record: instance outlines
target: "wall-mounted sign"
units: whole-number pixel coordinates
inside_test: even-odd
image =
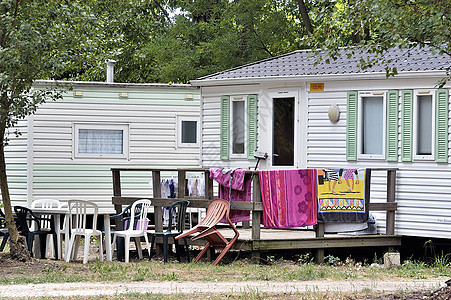
[[[324,83],[310,83],[310,90],[311,92],[318,91],[324,91]]]

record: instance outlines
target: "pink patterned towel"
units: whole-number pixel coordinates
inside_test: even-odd
[[[297,170],[277,170],[265,171],[259,170],[259,176],[262,195],[263,209],[263,225],[267,228],[287,228],[313,225],[317,223],[317,190],[316,186],[317,176],[316,169],[301,169]]]
[[[252,175],[245,175],[245,169],[227,170],[224,169],[210,168],[210,178],[216,180],[219,184],[219,198],[229,201],[229,197],[231,201],[242,201],[251,202],[251,189]],[[231,209],[229,216],[233,223],[248,221],[250,220],[250,211],[241,210],[237,210]],[[220,223],[227,223],[225,217]],[[229,190],[230,185],[233,189]]]
[[[245,169],[228,169],[214,168],[210,168],[210,178],[216,180],[220,185],[228,188],[231,187],[235,190],[243,191],[244,178],[245,174]],[[232,179],[230,178],[232,174]]]

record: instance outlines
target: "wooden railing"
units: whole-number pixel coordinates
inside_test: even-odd
[[[128,205],[141,198],[149,198],[148,196],[138,197],[130,197],[122,196],[121,181],[121,172],[133,171],[148,172],[152,172],[152,180],[153,192],[152,203],[154,207],[155,221],[155,230],[159,231],[163,231],[162,210],[162,206],[169,206],[172,202],[183,199],[190,200],[190,207],[199,208],[206,208],[213,199],[213,181],[209,177],[209,169],[163,169],[141,168],[111,168],[113,179],[113,193],[112,202],[118,212],[122,211],[122,205]],[[372,171],[387,171],[387,184],[386,203],[370,203],[369,208],[370,211],[386,211],[386,235],[394,235],[395,223],[395,213],[397,209],[397,204],[395,199],[396,191],[396,176],[397,168],[372,168]],[[248,210],[252,212],[251,226],[252,230],[251,241],[260,240],[260,227],[263,209],[260,185],[259,180],[258,171],[246,171],[246,173],[252,175],[253,185],[252,202],[242,202],[232,201],[230,206],[234,209],[243,210]],[[193,197],[185,196],[185,192],[186,186],[185,181],[187,172],[203,172],[205,181],[205,197]],[[177,198],[161,198],[161,172],[177,172],[178,182],[178,187]],[[318,223],[315,227],[316,237],[320,238],[324,237],[324,223]],[[324,249],[317,249],[317,260],[321,261],[324,254]]]

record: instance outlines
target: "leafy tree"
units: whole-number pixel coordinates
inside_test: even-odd
[[[123,82],[174,82],[183,83],[195,78],[262,59],[299,49],[300,38],[307,32],[300,24],[297,2],[290,0],[243,0],[237,1],[215,0],[162,0],[158,1],[118,0],[113,7],[105,0],[96,1],[88,0],[83,4],[84,10],[96,17],[90,30],[91,38],[88,44],[81,45],[72,52],[80,57],[76,64],[70,65],[60,79],[92,80],[105,80],[104,59],[116,59],[115,80]]]
[[[77,3],[68,4],[64,1],[48,0],[1,0],[0,5],[0,188],[10,239],[11,256],[20,259],[26,259],[29,255],[24,245],[24,239],[19,236],[12,214],[11,203],[8,186],[4,149],[8,142],[8,132],[12,130],[19,120],[34,112],[37,106],[47,100],[54,100],[60,98],[61,94],[57,90],[37,89],[32,89],[33,80],[46,77],[51,78],[63,71],[72,58],[71,48],[75,50],[75,46],[86,41],[82,39],[83,32],[76,32],[81,28],[79,24],[88,24],[89,18]]]
[[[333,7],[327,6],[332,2],[322,0],[309,12],[322,22],[316,23],[313,34],[309,39],[311,48],[322,48],[327,50],[332,57],[338,56],[338,48],[344,46],[355,46],[355,49],[362,49],[374,55],[361,62],[361,66],[364,70],[377,62],[387,66],[387,77],[397,74],[396,67],[388,67],[390,60],[384,57],[385,52],[389,49],[397,47],[411,49],[418,47],[429,47],[432,51],[451,57],[451,2],[442,0],[341,0],[333,1]],[[449,74],[450,69],[448,67],[448,76],[441,81],[440,85],[444,85],[446,81],[450,79]]]

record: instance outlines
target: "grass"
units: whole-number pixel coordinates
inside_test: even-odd
[[[370,280],[423,279],[451,276],[450,259],[449,255],[442,255],[430,263],[418,261],[405,261],[402,266],[398,268],[386,269],[379,266],[365,264],[348,259],[342,262],[333,258],[333,264],[318,265],[310,262],[296,261],[270,258],[267,264],[256,264],[244,259],[222,265],[214,266],[207,262],[193,263],[182,263],[172,262],[165,264],[159,262],[143,260],[138,262],[126,263],[114,261],[110,262],[93,261],[85,265],[78,263],[67,263],[60,261],[51,261],[41,260],[40,263],[46,263],[44,267],[33,273],[20,268],[9,274],[0,276],[0,284],[52,283],[71,282],[112,282],[167,281],[300,281],[330,279],[341,280],[347,279]]]
[[[66,263],[62,261],[46,260],[38,260],[25,264],[19,265],[11,272],[0,275],[0,284],[56,283],[71,282],[118,282],[173,281],[227,282],[250,281],[286,282],[320,280],[391,280],[426,279],[451,277],[451,261],[449,255],[442,255],[429,262],[406,260],[399,268],[385,269],[379,264],[373,264],[357,262],[349,258],[343,261],[335,257],[328,257],[323,265],[314,264],[309,256],[304,255],[292,260],[277,259],[273,257],[267,257],[263,264],[256,264],[247,259],[234,260],[214,267],[208,262],[192,263],[164,262],[143,260],[138,262],[125,263],[116,261],[110,262],[91,261],[86,266],[78,262]],[[286,293],[267,293],[254,288],[226,294],[210,294],[207,298],[212,300],[221,299],[323,299],[332,299],[336,300],[347,299],[380,299],[381,293],[368,289],[357,293],[323,292],[314,289],[310,291]],[[163,299],[167,300],[178,299],[205,299],[206,295],[201,293],[195,294],[160,294],[127,292],[112,296],[84,297],[91,299]],[[408,291],[401,291],[397,293],[403,299],[409,299]],[[68,299],[60,297],[51,299]],[[31,272],[27,267],[32,267]]]

